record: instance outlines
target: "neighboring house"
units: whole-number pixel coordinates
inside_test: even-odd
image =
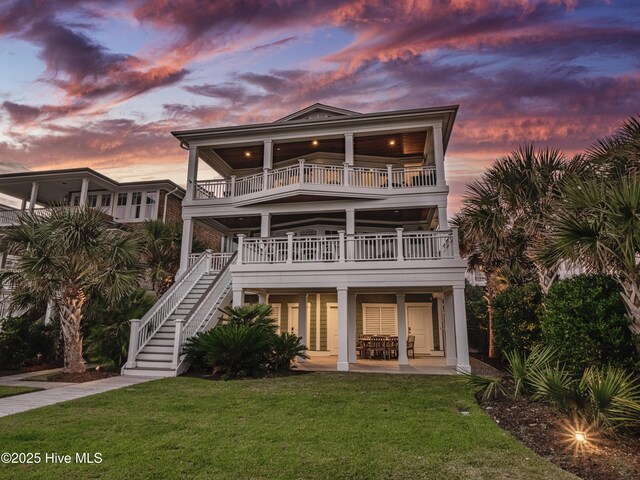
[[[411,365],[414,360],[407,355],[407,336],[414,338],[415,354],[446,371],[469,371],[464,294],[466,263],[459,255],[457,231],[447,226],[448,187],[445,180],[445,154],[457,111],[455,106],[363,114],[319,104],[314,105],[271,123],[172,132],[189,155],[186,194],[183,203],[183,239],[180,278],[143,319],[132,322],[129,359],[122,373],[138,375],[173,376],[187,368],[179,349],[187,338],[218,323],[220,306],[257,302],[272,304],[280,330],[299,334],[313,359],[331,363],[343,372],[358,361],[356,348],[360,334],[398,336],[398,364]],[[190,252],[196,222],[207,222],[222,233],[222,249],[199,256]],[[200,165],[208,165],[217,175],[202,179]]]
[[[28,210],[36,213],[63,206],[88,206],[99,209],[104,212],[105,218],[117,224],[135,228],[148,219],[161,219],[167,221],[182,222],[182,201],[185,194],[185,190],[169,180],[159,180],[128,182],[118,182],[90,168],[73,168],[75,169],[19,172],[0,175],[0,193],[13,197],[21,204],[20,208],[12,208],[5,205],[0,206],[0,230],[18,225],[19,210]],[[220,235],[215,229],[203,222],[198,222],[194,227],[195,236],[205,248],[220,249]],[[8,314],[7,305],[9,295],[3,290],[0,302],[0,315],[4,316]],[[7,268],[14,259],[2,252],[0,259],[0,268]]]

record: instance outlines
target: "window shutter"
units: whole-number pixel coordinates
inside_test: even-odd
[[[379,307],[370,306],[366,306],[364,310],[365,318],[365,334],[370,335],[380,335],[380,311]]]
[[[397,335],[396,322],[396,307],[383,306],[385,307],[380,307],[380,328],[381,334],[386,335]]]

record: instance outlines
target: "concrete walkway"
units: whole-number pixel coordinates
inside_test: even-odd
[[[45,390],[30,393],[17,395],[0,399],[0,417],[6,416],[50,405],[105,392],[149,381],[155,379],[150,377],[116,376],[104,379],[82,383],[75,383],[32,381],[27,380],[31,377],[55,372],[59,370],[49,370],[9,376],[0,377],[0,386],[20,386],[41,388]]]

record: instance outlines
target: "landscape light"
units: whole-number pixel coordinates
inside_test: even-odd
[[[585,432],[580,431],[576,431],[575,434],[575,440],[580,443],[585,443],[587,440]]]
[[[392,139],[392,140],[389,141],[389,145],[392,146],[394,146],[396,143],[396,141]]]
[[[312,143],[313,146],[318,146],[319,143],[318,140],[313,140]]]
[[[251,152],[247,151],[245,153],[245,157],[249,157],[251,156]]]

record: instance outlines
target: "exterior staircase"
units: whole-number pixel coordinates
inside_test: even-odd
[[[221,315],[220,309],[225,307],[231,303],[231,279],[230,266],[235,258],[235,254],[217,254],[207,251],[198,257],[182,276],[156,303],[142,319],[131,320],[131,330],[128,360],[122,369],[122,375],[161,377],[177,376],[189,367],[181,354],[181,350],[186,340],[195,334],[215,327]]]

